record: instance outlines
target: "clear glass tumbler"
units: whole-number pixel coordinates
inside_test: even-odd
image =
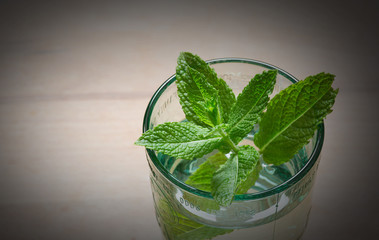
[[[148,149],[146,151],[147,158],[150,169],[150,177],[157,220],[166,239],[232,239],[287,240],[300,239],[306,227],[311,207],[311,195],[324,138],[324,125],[320,124],[318,129],[308,144],[289,162],[278,166],[263,164],[259,177],[255,184],[246,194],[236,195],[230,207],[219,207],[213,199],[210,193],[192,187],[184,183],[186,179],[205,159],[194,161],[175,159]],[[236,58],[224,58],[207,61],[220,77],[224,79],[233,90],[237,96],[247,84],[254,75],[268,69],[278,69],[277,81],[272,96],[288,86],[298,81],[295,77],[275,66],[255,60]],[[159,124],[169,121],[182,121],[186,118],[180,106],[175,83],[175,75],[173,75],[156,91],[147,107],[143,124],[143,132]],[[246,145],[252,142],[249,136],[244,140]]]

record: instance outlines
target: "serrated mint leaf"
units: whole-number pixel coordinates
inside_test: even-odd
[[[217,148],[223,138],[214,134],[207,136],[209,129],[202,127],[190,122],[166,122],[155,127],[154,129],[146,131],[135,143],[137,145],[146,146],[145,147],[177,158],[181,158],[190,160],[201,157]]]
[[[204,75],[191,68],[188,68],[188,72],[191,79],[195,82],[197,86],[200,91],[201,96],[197,95],[191,95],[193,94],[188,95],[189,101],[193,109],[196,114],[200,119],[202,121],[208,125],[213,127],[223,122],[219,95],[217,90],[211,85],[207,82]]]
[[[178,89],[178,94],[182,108],[188,120],[200,125],[204,125],[204,119],[201,119],[196,111],[193,106],[197,106],[195,108],[199,108],[199,105],[206,105],[205,100],[202,96],[201,91],[193,78],[194,72],[212,86],[218,92],[217,96],[212,98],[219,102],[220,106],[221,118],[227,121],[230,110],[235,101],[235,97],[234,94],[227,84],[221,79],[219,79],[213,69],[209,67],[209,65],[198,56],[187,52],[182,52],[178,58],[178,64],[176,70],[176,76],[177,80],[176,82]]]
[[[321,73],[314,76],[307,77],[306,79],[290,86],[279,93],[271,100],[264,115],[259,123],[259,131],[254,137],[254,142],[256,146],[260,148],[260,152],[266,162],[278,165],[290,160],[309,140],[313,135],[318,126],[326,115],[332,111],[331,108],[333,106],[338,90],[334,90],[331,86],[334,80],[334,75],[325,73]]]
[[[238,170],[237,185],[237,189],[236,194],[241,194],[246,193],[248,189],[249,189],[253,186],[259,175],[259,170],[255,171],[257,169],[261,169],[257,166],[260,166],[259,161],[260,156],[257,150],[253,147],[248,145],[243,145],[245,146],[240,146],[238,154]]]
[[[255,167],[250,173],[245,181],[240,183],[238,186],[236,193],[237,194],[245,194],[250,188],[254,186],[259,177],[260,172],[262,169],[262,165],[258,163],[258,164],[255,165]]]
[[[230,158],[213,174],[213,178],[211,180],[211,191],[212,195],[218,204],[222,206],[226,206],[230,205],[233,199],[235,194],[240,194],[244,193],[252,186],[253,186],[257,178],[257,172],[259,175],[259,171],[253,171],[256,169],[259,162],[259,154],[253,146],[245,145],[240,147],[237,154],[231,154]]]
[[[258,167],[259,163],[259,154],[253,146],[245,145],[240,147],[237,154],[231,154],[230,158],[213,174],[213,178],[211,180],[211,191],[212,195],[216,202],[222,206],[229,206],[232,202],[235,194],[242,194],[246,192],[255,182],[258,177],[257,174],[259,174],[259,170],[255,171]],[[203,167],[202,171],[205,172]],[[211,170],[210,168],[207,170]]]
[[[231,107],[233,106],[236,100],[235,96],[232,90],[223,79],[217,77],[217,75],[213,68],[212,68],[203,60],[198,56],[188,52],[182,52],[181,54],[182,56],[190,67],[196,70],[204,75],[209,83],[219,92],[220,99],[223,116],[224,121],[227,122],[228,120]]]
[[[260,168],[259,161],[259,153],[251,146],[245,145],[241,146],[237,156],[234,157],[237,162],[238,167],[237,171],[236,190],[237,188],[236,194],[241,194],[246,193],[249,188],[253,186],[259,175]],[[223,154],[219,152],[214,155],[210,157],[202,164],[199,167],[188,179],[186,183],[201,190],[205,191],[212,192],[212,179],[215,173],[215,172],[219,170],[219,175],[221,171],[229,171],[230,166],[226,166],[222,169],[219,168],[227,161],[227,157]],[[230,196],[235,195],[231,191]]]
[[[214,174],[220,167],[222,165],[226,162],[227,158],[225,155],[219,152],[212,156],[208,158],[205,162],[201,164],[197,170],[189,177],[185,183],[194,187],[201,190],[211,192],[211,181]]]
[[[218,77],[217,81],[210,81],[211,84],[218,90],[220,98],[220,102],[223,116],[224,122],[227,122],[229,118],[230,111],[236,100],[236,98],[232,90],[223,79],[219,78]]]
[[[265,71],[261,74],[254,75],[254,77],[238,96],[235,105],[232,107],[228,123],[230,128],[226,131],[229,133],[230,137],[236,144],[248,134],[254,128],[254,124],[258,122],[263,111],[266,107],[269,100],[269,96],[272,92],[276,81],[277,70],[268,70],[270,71]]]
[[[234,197],[237,185],[238,167],[238,158],[236,154],[232,154],[225,164],[220,167],[214,174],[211,183],[211,193],[214,198],[216,202],[222,206],[226,206],[230,205]]]

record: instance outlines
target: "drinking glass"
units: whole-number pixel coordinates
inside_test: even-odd
[[[306,227],[311,207],[311,196],[320,157],[324,136],[324,126],[322,122],[307,145],[287,163],[277,166],[264,163],[261,167],[260,175],[254,186],[245,194],[236,195],[231,205],[227,207],[219,207],[209,192],[202,191],[186,184],[185,181],[209,155],[197,160],[193,161],[172,158],[152,150],[146,149],[147,162],[150,168],[150,176],[152,191],[156,213],[156,217],[165,239],[230,239],[289,240],[300,239]],[[255,60],[238,58],[222,58],[207,61],[216,72],[220,78],[224,79],[237,96],[243,89],[254,75],[265,70],[274,69],[278,71],[276,84],[271,97],[290,85],[298,81],[295,77],[283,70],[270,64]],[[175,74],[163,83],[155,93],[148,104],[144,118],[143,127],[144,132],[164,122],[183,121],[185,117],[178,99]],[[258,125],[244,141],[250,144],[254,133],[259,127]]]

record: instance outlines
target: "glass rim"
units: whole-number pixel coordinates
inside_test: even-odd
[[[311,154],[307,162],[300,171],[299,171],[293,176],[284,182],[272,188],[266,190],[253,193],[240,194],[235,196],[233,201],[250,200],[258,199],[274,195],[278,193],[282,192],[301,180],[312,168],[319,157],[324,140],[324,124],[323,122],[319,124],[316,135],[316,142]],[[209,192],[198,189],[187,184],[174,177],[159,161],[154,151],[146,148],[146,151],[154,165],[162,174],[170,182],[184,190],[199,196],[213,199],[211,193]],[[205,61],[210,65],[222,63],[243,63],[255,65],[267,68],[268,69],[276,69],[278,73],[293,83],[299,82],[299,80],[287,72],[271,64],[257,60],[245,58],[237,58],[230,57],[226,58],[218,58]],[[146,109],[143,122],[143,132],[148,131],[150,124],[150,117],[157,101],[161,95],[176,79],[176,75],[174,74],[166,80],[156,91],[153,95]]]

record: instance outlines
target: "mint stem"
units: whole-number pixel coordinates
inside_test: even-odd
[[[229,145],[235,153],[238,153],[239,151],[238,145],[237,147],[231,139],[230,136],[226,133],[225,132],[223,129],[219,129],[219,132],[223,138]]]

